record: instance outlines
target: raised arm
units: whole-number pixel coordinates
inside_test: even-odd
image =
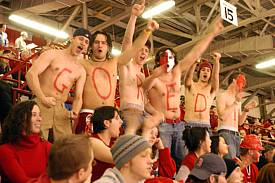
[[[216,19],[212,25],[210,27],[209,31],[206,32],[208,32],[191,50],[179,63],[179,65],[181,72],[185,72],[195,61],[199,59],[214,38],[216,36],[222,31],[223,27],[222,20],[220,19]]]
[[[239,125],[242,125],[246,119],[250,109],[252,109],[256,107],[257,106],[257,102],[254,100],[251,101],[247,104],[244,106],[244,110],[242,112],[239,116]]]
[[[132,46],[126,49],[120,56],[116,57],[118,62],[118,64],[122,64],[123,65],[129,63],[130,59],[134,57],[138,52],[141,47],[145,45],[145,44],[152,32],[153,31],[159,28],[159,24],[156,21],[150,20],[149,21],[146,28],[138,37],[134,42]]]
[[[220,63],[221,54],[217,52],[213,52],[214,61],[213,72],[212,70],[211,85],[211,94],[217,92],[219,88],[219,75],[220,69],[220,65],[219,61]]]
[[[196,62],[192,64],[191,67],[190,66],[186,74],[185,75],[184,82],[185,88],[191,89],[190,88],[193,82],[193,76],[197,63],[198,62]]]
[[[43,104],[48,107],[54,106],[56,103],[56,101],[54,97],[49,97],[45,96],[45,95],[41,89],[40,83],[39,80],[39,75],[46,70],[53,60],[55,56],[55,51],[53,50],[48,50],[41,54],[38,58],[33,64],[31,68],[29,70],[26,75],[26,80],[28,84],[34,95],[36,95],[37,98],[40,99]]]
[[[144,8],[145,0],[144,0],[140,3],[142,4],[135,4],[133,5],[131,15],[127,25],[126,29],[122,43],[122,52],[126,50],[128,48],[132,46],[132,42],[135,28],[135,25],[137,17],[141,15],[144,10]]]
[[[82,106],[83,100],[82,102],[82,97],[84,86],[86,79],[86,73],[85,69],[81,66],[81,70],[80,71],[81,75],[80,76],[76,82],[76,86],[74,99],[72,105],[72,115],[71,115],[73,119],[76,119],[79,112]]]

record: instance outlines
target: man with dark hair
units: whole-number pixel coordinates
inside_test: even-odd
[[[159,77],[150,76],[145,80],[144,85],[145,93],[148,93],[148,97],[153,107],[158,111],[163,113],[166,119],[161,123],[159,128],[160,133],[160,137],[165,145],[163,146],[170,148],[172,153],[174,151],[174,157],[177,165],[179,168],[181,160],[184,156],[184,142],[182,139],[182,132],[184,129],[184,123],[180,119],[180,97],[181,77],[194,62],[200,58],[200,57],[214,38],[220,33],[223,28],[223,25],[220,19],[216,20],[212,26],[210,26],[210,30],[192,49],[177,65],[176,55],[172,48],[163,48],[158,51],[156,55],[155,60],[156,66],[160,66],[153,71],[158,72],[165,69],[165,72],[162,72]],[[174,145],[174,149],[171,149],[173,143]]]
[[[85,70],[78,60],[81,55],[86,53],[90,42],[91,36],[90,31],[79,27],[74,33],[69,47],[63,50],[48,50],[41,54],[29,70],[26,76],[27,83],[35,96],[40,108],[43,120],[41,126],[42,132],[46,139],[48,138],[49,129],[53,127],[53,132],[54,140],[56,140],[63,135],[72,134],[71,121],[77,117],[82,105],[82,94],[86,78],[86,74]],[[64,103],[67,99],[70,90],[75,83],[75,95],[72,106],[72,111],[67,111],[64,107]]]
[[[141,47],[136,55],[132,59],[128,64],[124,65],[119,65],[119,78],[120,100],[120,109],[122,112],[123,121],[126,123],[126,129],[125,133],[130,134],[136,134],[136,131],[140,128],[144,121],[144,108],[145,98],[142,86],[145,76],[143,70],[143,66],[147,60],[150,52],[151,46],[150,41],[147,41],[144,46]],[[136,18],[141,15],[144,9],[144,5],[145,1],[143,0],[141,4],[134,4],[132,8],[132,12],[127,26],[122,44],[122,49],[123,51],[132,46],[132,41],[135,28]]]
[[[201,156],[196,162],[195,166],[192,170],[189,176],[190,180],[191,183],[225,183],[227,182],[225,177],[227,170],[226,164],[225,163],[221,157],[215,154],[209,153]]]
[[[8,47],[9,43],[8,36],[6,32],[6,26],[7,28],[6,24],[0,24],[0,46],[7,47]]]
[[[76,133],[83,133],[86,125],[86,116],[93,113],[94,109],[98,107],[106,105],[113,106],[115,97],[117,78],[117,69],[119,65],[124,65],[130,62],[131,58],[135,57],[140,49],[145,44],[149,37],[152,31],[158,29],[158,25],[156,21],[150,20],[144,30],[131,46],[124,50],[121,55],[109,59],[109,54],[112,48],[111,42],[111,38],[105,33],[101,32],[97,32],[93,35],[91,43],[91,51],[90,60],[82,60],[81,64],[83,65],[87,73],[87,79],[84,87],[83,98],[83,104],[82,109],[80,113],[79,121],[76,129]]]
[[[94,158],[93,153],[93,148],[91,142],[87,136],[81,135],[70,135],[68,136],[62,137],[55,141],[51,148],[48,161],[47,174],[43,174],[37,179],[33,179],[27,182],[30,183],[60,183],[64,182],[81,183],[85,182],[90,183],[90,180],[92,172],[92,163]]]
[[[208,60],[202,59],[199,65],[198,76],[198,82],[193,81],[193,74],[195,70],[197,63],[195,63],[190,67],[185,76],[184,84],[185,88],[185,108],[186,111],[184,120],[187,122],[187,126],[193,127],[197,126],[198,127],[206,127],[210,130],[211,129],[210,122],[210,108],[212,104],[217,92],[219,88],[219,71],[220,66],[219,61],[221,57],[221,53],[213,52],[214,64],[213,68],[212,65]]]
[[[264,166],[269,163],[272,163],[273,162],[273,158],[275,154],[275,147],[269,144],[267,144],[264,146],[265,150],[263,151],[258,163],[257,162],[257,166],[259,170]]]
[[[94,133],[92,135],[91,140],[93,144],[94,150],[95,164],[93,168],[95,171],[92,177],[92,182],[100,178],[106,169],[111,168],[114,166],[113,161],[110,150],[116,138],[119,137],[120,132],[120,128],[122,124],[122,121],[119,116],[118,111],[115,107],[109,106],[103,106],[96,109],[91,119]]]
[[[240,136],[238,130],[238,126],[243,124],[245,120],[250,109],[254,108],[258,104],[254,100],[245,105],[242,112],[241,106],[242,92],[246,84],[246,80],[244,75],[239,72],[234,72],[229,78],[228,82],[229,86],[226,90],[222,91],[217,95],[217,99],[216,101],[218,114],[219,118],[218,125],[218,131],[220,135],[224,138],[226,142],[230,147],[229,152],[225,157],[231,159],[240,155],[239,149],[240,141]]]

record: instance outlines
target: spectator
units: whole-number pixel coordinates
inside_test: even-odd
[[[244,176],[242,172],[241,171],[240,165],[235,162],[234,160],[230,159],[224,159],[225,163],[226,163],[227,171],[226,177],[227,179],[227,183],[243,183],[243,176]]]
[[[211,136],[211,152],[218,155],[223,158],[228,152],[228,146],[225,141],[225,140],[222,136],[216,135],[215,136]]]
[[[93,129],[94,133],[92,135],[91,140],[93,144],[94,148],[94,152],[95,162],[96,162],[93,168],[95,171],[93,175],[92,176],[92,182],[100,178],[103,174],[106,169],[114,167],[112,155],[111,154],[110,149],[113,145],[114,141],[118,136],[119,138],[120,128],[122,124],[122,120],[121,120],[117,109],[111,106],[103,106],[96,109],[93,116],[92,116],[91,120],[93,124]]]
[[[195,161],[202,155],[206,153],[210,153],[211,151],[211,141],[207,128],[195,127],[191,128],[186,128],[184,132],[183,133],[183,140],[185,140],[186,147],[188,148],[189,152],[184,158],[182,161],[181,166],[175,179],[179,181],[183,180],[185,182],[190,172],[193,168],[195,164]]]
[[[39,108],[35,101],[24,101],[14,106],[12,110],[7,117],[4,123],[3,128],[2,141],[4,144],[0,146],[0,173],[2,176],[2,182],[14,182],[18,183],[25,182],[32,178],[36,178],[46,171],[46,168],[48,160],[48,156],[50,149],[50,143],[44,140],[40,136],[41,116]]]
[[[258,152],[265,149],[262,146],[261,142],[256,135],[246,135],[240,145],[240,157],[241,161],[240,166],[244,175],[244,183],[254,183],[256,182],[256,178],[258,174],[258,169],[256,165],[253,163],[257,163],[258,162],[260,157],[260,152]]]
[[[27,49],[27,45],[25,41],[28,37],[28,33],[24,31],[23,30],[20,34],[20,37],[15,40],[15,49],[20,52],[21,52]]]
[[[215,154],[209,153],[201,156],[196,162],[195,166],[192,170],[189,176],[191,183],[225,183],[227,182],[225,177],[227,170],[225,163],[222,158]]]
[[[275,177],[275,163],[270,163],[266,165],[260,170],[260,171],[256,180],[256,183],[274,183]]]
[[[9,44],[8,37],[7,33],[5,32],[6,30],[6,26],[7,28],[6,24],[0,24],[0,46],[7,47],[8,47]]]
[[[151,148],[150,144],[148,143],[146,139],[140,136],[136,135],[132,135],[124,135],[119,137],[111,149],[112,156],[115,164],[115,168],[110,168],[106,170],[101,178],[94,182],[95,183],[136,183],[145,179],[152,178],[151,173],[152,169]]]
[[[10,85],[5,82],[1,80],[0,81],[0,105],[0,125],[1,129],[2,129],[4,120],[8,114],[10,110],[12,107],[12,97],[11,95],[12,91]]]
[[[2,56],[7,58],[8,59],[1,58],[0,61],[0,74],[4,74],[9,71],[10,71],[10,67],[11,63],[9,60],[10,59],[14,59],[16,58],[16,54],[11,50],[4,50]]]
[[[273,159],[275,153],[275,149],[272,145],[268,145],[268,144],[264,146],[265,150],[263,151],[259,161],[257,164],[258,169],[260,169],[265,165],[268,163],[270,163],[274,160]]]
[[[33,179],[27,183],[55,183],[62,182],[81,183],[85,182],[90,183],[91,173],[92,171],[93,153],[92,145],[88,137],[83,135],[70,135],[63,137],[54,142],[51,149],[48,162],[47,174],[43,174],[37,179]]]

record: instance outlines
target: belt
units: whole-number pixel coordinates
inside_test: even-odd
[[[181,122],[180,118],[176,118],[178,119],[165,119],[165,122],[169,124],[177,124]]]
[[[225,129],[220,129],[222,130],[218,130],[218,133],[224,132],[235,135],[239,136],[239,132],[234,131]]]

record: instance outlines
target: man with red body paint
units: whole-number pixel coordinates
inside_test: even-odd
[[[199,64],[198,77],[198,82],[193,81],[193,74],[195,70],[197,63],[194,63],[189,69],[185,76],[184,84],[185,88],[185,107],[186,113],[184,118],[187,123],[186,127],[187,126],[192,127],[205,127],[209,129],[211,128],[210,123],[210,108],[213,102],[215,95],[219,88],[219,69],[220,71],[219,61],[221,57],[221,53],[213,52],[214,61],[214,65],[213,69],[210,62],[206,60],[201,60],[201,63]]]
[[[244,75],[239,72],[234,72],[229,76],[228,83],[228,87],[226,90],[218,92],[216,101],[218,114],[219,118],[218,123],[218,133],[224,138],[226,142],[230,147],[229,152],[225,157],[231,159],[240,155],[240,136],[238,130],[238,126],[243,124],[245,120],[250,109],[255,108],[257,104],[254,100],[245,105],[243,111],[241,107],[241,101],[243,93],[243,90],[246,84],[246,80]]]
[[[144,85],[145,93],[148,93],[148,98],[151,104],[155,109],[164,114],[165,120],[159,125],[160,137],[165,145],[163,146],[170,148],[174,155],[172,154],[174,157],[178,166],[180,166],[180,162],[184,155],[184,143],[182,139],[182,133],[184,129],[184,123],[180,121],[180,96],[181,78],[183,73],[186,72],[189,67],[201,56],[215,36],[218,35],[223,28],[223,25],[220,19],[214,22],[209,31],[192,49],[177,65],[177,62],[175,52],[170,48],[163,48],[159,50],[156,54],[155,61],[157,67],[154,72],[165,69],[166,71],[162,73],[159,77],[155,78],[151,76],[145,80]],[[174,149],[171,149],[172,142],[174,145]]]
[[[92,37],[91,46],[92,47],[90,60],[82,60],[81,63],[84,67],[87,73],[87,79],[84,87],[83,98],[83,104],[78,124],[76,129],[76,133],[83,133],[85,129],[86,121],[86,117],[89,113],[93,113],[93,110],[101,106],[109,105],[110,106],[114,106],[115,93],[117,77],[117,68],[118,66],[127,64],[134,56],[136,56],[141,47],[145,44],[149,37],[152,31],[157,30],[159,26],[156,21],[150,20],[148,23],[146,28],[135,41],[132,46],[123,51],[121,55],[111,58],[110,53],[112,48],[112,44],[110,36],[103,32],[95,32]]]
[[[86,78],[86,73],[84,68],[80,64],[78,60],[80,55],[87,52],[91,36],[90,32],[88,30],[80,28],[75,31],[69,47],[63,50],[48,50],[41,54],[38,59],[34,63],[26,75],[27,82],[34,95],[37,97],[36,100],[40,108],[43,121],[41,124],[41,129],[43,134],[46,139],[48,138],[49,129],[53,128],[54,141],[64,135],[72,134],[71,124],[71,120],[76,118],[82,106],[82,97],[83,89]],[[75,83],[75,95],[72,106],[72,111],[67,111],[64,107],[64,103],[67,99],[70,89]]]

